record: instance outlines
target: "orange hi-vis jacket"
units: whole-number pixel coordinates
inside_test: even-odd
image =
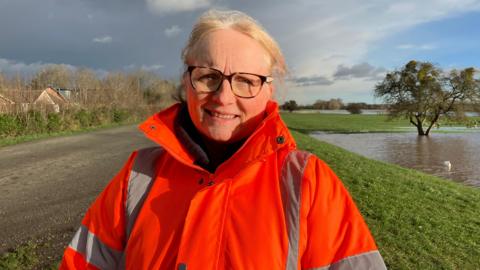
[[[342,183],[328,166],[314,155],[297,149],[294,140],[279,115],[277,103],[269,102],[266,109],[266,117],[257,129],[230,158],[218,166],[213,174],[195,163],[194,158],[176,136],[174,131],[175,119],[181,108],[178,104],[154,115],[140,126],[145,135],[160,146],[134,152],[123,168],[113,179],[88,210],[77,233],[65,251],[60,269],[314,269],[386,269],[384,262],[362,217]]]

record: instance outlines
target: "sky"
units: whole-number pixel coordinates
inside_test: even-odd
[[[277,86],[276,98],[280,102],[293,99],[300,104],[311,104],[319,99],[341,98],[345,102],[381,103],[380,99],[373,97],[374,85],[380,82],[387,72],[399,69],[411,60],[430,61],[445,70],[473,67],[480,69],[480,0],[441,0],[407,1],[367,0],[362,1],[342,0],[332,1],[310,0],[268,0],[262,1],[198,0],[0,0],[0,72],[8,74],[32,74],[48,64],[65,64],[72,68],[87,67],[95,70],[100,74],[111,71],[132,71],[140,68],[157,73],[166,79],[179,80],[183,70],[180,53],[198,16],[210,8],[241,10],[256,19],[277,41],[286,59],[289,70],[288,78]]]

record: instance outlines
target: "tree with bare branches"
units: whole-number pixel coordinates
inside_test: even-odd
[[[71,88],[72,84],[72,76],[73,72],[67,65],[63,65],[51,64],[43,68],[36,73],[31,81],[31,89],[43,89],[49,86],[59,88]]]

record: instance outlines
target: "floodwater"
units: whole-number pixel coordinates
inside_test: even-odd
[[[349,151],[374,159],[396,164],[401,166],[419,170],[427,173],[446,178],[472,186],[480,187],[480,132],[453,133],[432,133],[429,137],[419,136],[415,133],[374,133],[352,134],[335,134],[320,132],[314,132],[310,135],[315,138],[341,147]]]

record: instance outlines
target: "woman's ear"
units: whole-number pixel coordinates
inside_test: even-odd
[[[266,86],[268,86],[268,90],[270,93],[270,100],[274,100],[275,90],[276,90],[275,85],[274,83],[270,83]]]

